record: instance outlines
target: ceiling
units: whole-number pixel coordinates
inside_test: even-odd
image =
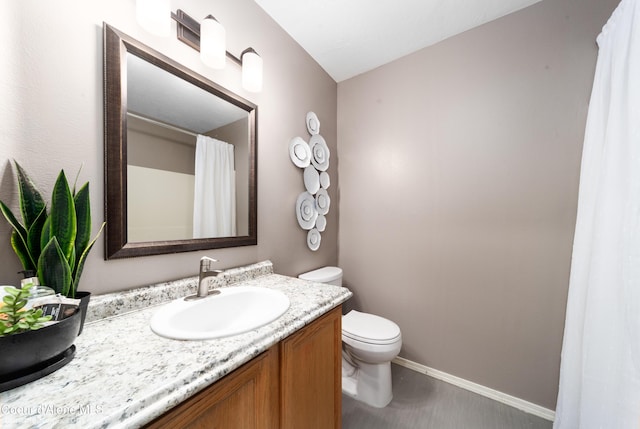
[[[313,57],[337,83],[375,68],[452,36],[529,6],[542,0],[254,0],[263,9]]]
[[[146,118],[151,118],[156,121],[191,132],[199,134],[204,134],[223,126],[247,117],[246,111],[211,93],[177,76],[172,74],[149,62],[132,54],[127,54],[127,111]]]

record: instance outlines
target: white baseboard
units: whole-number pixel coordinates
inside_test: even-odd
[[[554,411],[524,400],[484,386],[461,378],[429,367],[417,363],[401,357],[395,357],[392,362],[407,368],[470,391],[537,416],[547,420],[553,421],[555,417]]]

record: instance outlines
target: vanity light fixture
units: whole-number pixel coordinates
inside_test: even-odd
[[[242,67],[242,84],[244,89],[250,92],[260,92],[262,88],[262,74],[263,70],[262,59],[253,48],[247,48],[239,58],[226,51],[225,42],[225,29],[212,15],[207,16],[201,24],[179,8],[175,13],[171,12],[171,16],[177,23],[177,38],[194,49],[200,51],[202,61],[207,65],[213,68],[225,68],[225,56]]]
[[[165,37],[170,35],[171,29],[170,0],[136,0],[136,18],[140,26],[144,28],[147,31],[155,35]]]
[[[200,56],[203,63],[212,68],[217,69],[223,69],[226,64],[226,32],[224,28],[212,15],[207,15],[200,26]]]
[[[250,47],[244,50],[241,55],[242,71],[242,87],[248,91],[256,93],[262,91],[263,73],[263,63],[262,59],[253,48]]]

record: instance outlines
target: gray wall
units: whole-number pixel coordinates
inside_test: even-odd
[[[127,114],[127,164],[131,165],[186,174],[195,175],[195,137],[190,135],[149,122]]]
[[[393,319],[403,329],[402,357],[550,408],[555,408],[564,317],[575,217],[582,141],[597,52],[595,38],[619,0],[548,0],[447,40],[338,85],[338,119],[340,198],[339,264],[344,268],[346,285],[355,292],[352,306]]]
[[[249,142],[249,132],[248,119],[245,118],[226,125],[207,133],[211,137],[217,138],[223,141],[234,144],[234,153],[236,177],[236,206],[237,229],[238,235],[248,235],[248,222],[249,218],[248,213],[249,197],[248,193],[249,185],[249,175],[248,162],[241,161],[249,159],[248,144],[238,144],[234,142]]]
[[[108,261],[104,261],[103,238],[98,241],[87,262],[79,289],[102,293],[196,275],[200,256],[210,255],[220,260],[220,267],[232,267],[271,258],[277,272],[293,275],[319,266],[337,263],[337,205],[332,207],[320,250],[312,253],[306,246],[306,232],[298,228],[294,207],[297,195],[304,189],[300,170],[291,163],[288,153],[288,140],[297,135],[307,137],[305,114],[313,109],[322,121],[322,133],[332,151],[336,151],[336,109],[337,85],[308,55],[251,0],[174,0],[171,5],[199,19],[211,13],[226,26],[229,51],[237,55],[248,46],[254,47],[264,59],[264,91],[256,95],[242,91],[240,68],[233,62],[221,71],[210,70],[199,61],[198,53],[175,38],[158,38],[147,33],[135,22],[135,0],[71,1],[22,0],[6,2],[0,18],[0,32],[3,42],[0,84],[0,198],[17,211],[17,195],[14,172],[8,161],[14,158],[26,168],[47,196],[61,167],[72,177],[84,163],[80,179],[91,183],[94,232],[103,220],[103,146],[102,25],[104,21],[197,72],[258,104],[258,246]],[[20,265],[9,244],[10,228],[4,220],[0,220],[0,284],[15,284]],[[333,179],[338,180],[334,164],[331,168]],[[328,191],[337,200],[336,187]]]

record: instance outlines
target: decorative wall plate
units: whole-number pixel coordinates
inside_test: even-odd
[[[318,214],[316,207],[314,198],[312,195],[305,191],[298,196],[296,204],[296,214],[298,222],[301,228],[308,231],[314,227]]]
[[[330,177],[329,175],[326,171],[322,171],[319,176],[320,184],[323,189],[328,189],[330,185]]]
[[[303,178],[305,187],[308,192],[313,195],[317,193],[320,188],[320,177],[318,171],[314,167],[310,165],[304,169]]]
[[[308,112],[306,116],[306,123],[309,134],[314,135],[318,134],[320,129],[320,122],[318,118],[314,112]]]
[[[313,228],[308,232],[307,237],[307,244],[309,248],[313,251],[315,251],[319,248],[321,241],[321,235],[319,231],[317,229]]]
[[[305,168],[310,165],[311,157],[311,153],[310,146],[300,137],[294,137],[290,142],[289,147],[289,151],[290,157],[292,161],[297,167],[301,168]]]
[[[326,217],[323,215],[319,214],[316,220],[316,229],[320,232],[324,232],[326,228],[327,220],[326,222]]]
[[[330,152],[325,140],[321,135],[317,134],[310,137],[309,145],[311,150],[311,163],[317,170],[321,171],[325,171],[328,169],[329,165]]]
[[[325,215],[329,212],[330,202],[330,197],[325,189],[320,189],[315,197],[315,205],[317,209],[318,214]]]

